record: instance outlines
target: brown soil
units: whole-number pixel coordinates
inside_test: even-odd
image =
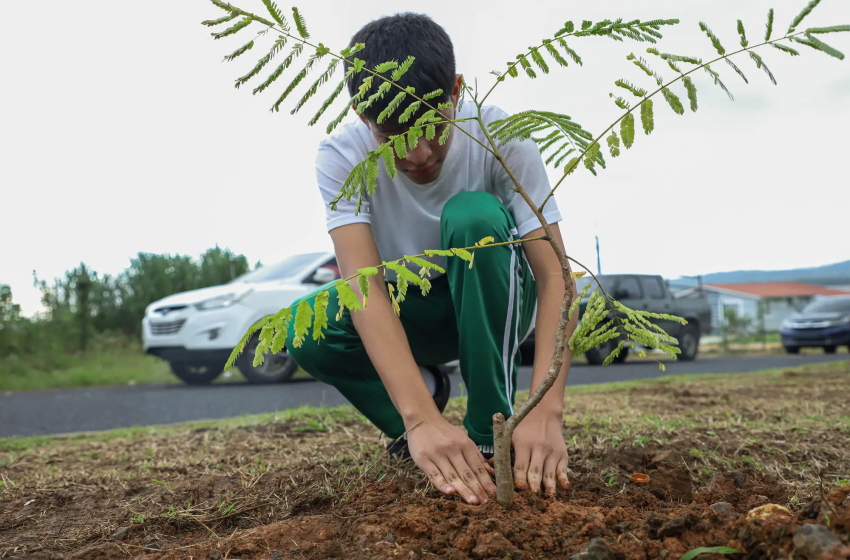
[[[564,429],[571,456],[571,489],[550,500],[520,492],[509,511],[493,503],[478,507],[439,495],[412,465],[382,458],[374,429],[347,412],[321,412],[308,417],[257,426],[189,429],[166,434],[151,433],[109,440],[81,439],[0,457],[0,559],[106,559],[132,557],[169,560],[303,558],[398,559],[570,558],[599,538],[582,559],[678,558],[698,546],[728,546],[745,552],[732,558],[807,558],[794,542],[794,531],[808,522],[826,527],[840,544],[819,560],[850,559],[850,369],[844,364],[815,374],[797,371],[761,378],[626,387],[616,391],[568,395],[569,410]],[[780,504],[791,513],[749,520],[746,513],[765,504]],[[647,473],[651,483],[642,486],[629,481],[631,473]],[[447,415],[459,423],[463,408],[455,403]]]

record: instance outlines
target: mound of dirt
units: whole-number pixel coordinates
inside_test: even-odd
[[[779,484],[762,473],[720,473],[705,492],[684,491],[687,474],[671,466],[651,471],[657,485],[612,488],[597,479],[576,479],[570,492],[561,492],[554,500],[527,493],[518,494],[512,508],[506,511],[493,502],[480,506],[468,506],[457,499],[425,495],[399,482],[368,484],[341,507],[319,502],[302,506],[296,518],[247,530],[210,544],[165,551],[146,550],[140,546],[130,550],[131,554],[166,560],[182,560],[214,558],[243,559],[295,558],[310,559],[422,559],[436,557],[459,560],[555,558],[589,560],[676,559],[695,547],[729,546],[745,553],[732,558],[798,558],[806,560],[850,560],[850,505],[846,504],[850,488],[838,489],[794,513],[782,508],[766,518],[747,517],[750,509],[775,500],[784,503]],[[70,559],[119,558],[116,545],[103,543],[74,553]]]

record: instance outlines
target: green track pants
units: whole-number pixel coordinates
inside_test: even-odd
[[[512,414],[520,356],[517,347],[530,328],[536,301],[536,286],[520,244],[477,250],[471,270],[468,263],[457,257],[446,258],[446,274],[432,279],[432,288],[426,297],[412,284],[401,307],[400,318],[416,362],[420,365],[437,365],[459,359],[461,373],[469,397],[464,424],[471,439],[478,445],[488,446],[493,444],[492,415],[501,411],[507,418]],[[300,349],[292,346],[293,328],[288,332],[287,349],[301,367],[316,379],[334,386],[365,416],[389,437],[398,439],[405,431],[404,424],[370,360],[347,309],[339,321],[334,319],[338,311],[337,294],[333,287],[328,308],[329,323],[324,339],[317,342],[308,336]],[[441,249],[472,246],[486,236],[493,236],[496,242],[517,239],[513,216],[495,196],[481,192],[463,192],[446,202],[441,218]]]

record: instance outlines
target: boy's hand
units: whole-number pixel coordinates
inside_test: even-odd
[[[451,424],[441,416],[433,416],[408,433],[408,444],[413,461],[429,476],[432,485],[447,495],[458,493],[464,501],[470,504],[483,504],[496,494],[496,488],[491,478],[494,471],[486,462],[475,444],[462,429]]]
[[[568,459],[567,447],[562,434],[562,414],[544,410],[539,406],[530,412],[514,431],[512,441],[515,455],[514,478],[516,487],[520,489],[530,489],[537,494],[541,488],[541,479],[547,496],[554,496],[556,489],[556,482],[566,491],[570,486],[567,473]]]

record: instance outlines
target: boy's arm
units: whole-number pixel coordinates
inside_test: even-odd
[[[554,494],[557,482],[564,489],[569,487],[567,474],[568,458],[566,446],[562,432],[564,391],[573,352],[567,346],[559,377],[540,402],[516,428],[513,437],[516,458],[514,472],[516,485],[520,488],[529,487],[536,492],[540,490],[541,480],[546,494]],[[538,387],[549,372],[555,349],[555,337],[565,290],[560,262],[549,243],[533,242],[522,245],[537,285],[537,314],[535,328],[535,352],[531,386],[532,392]],[[563,249],[564,245],[558,224],[551,224],[551,228],[555,241]],[[568,339],[577,325],[576,312],[566,330]],[[542,227],[528,233],[523,237],[535,237],[545,235]],[[573,281],[573,294],[575,297],[575,285]]]
[[[495,494],[495,487],[489,475],[489,468],[475,445],[463,430],[450,424],[440,414],[415,362],[402,324],[393,310],[383,280],[383,275],[369,277],[370,293],[368,309],[352,313],[352,320],[371,360],[408,430],[408,442],[413,460],[430,478],[435,487],[447,494],[458,492],[464,500],[470,503],[481,503],[487,500],[487,494]],[[382,261],[373,236],[370,224],[356,223],[335,228],[330,232],[341,273],[344,278],[356,274],[358,269],[380,265]]]

